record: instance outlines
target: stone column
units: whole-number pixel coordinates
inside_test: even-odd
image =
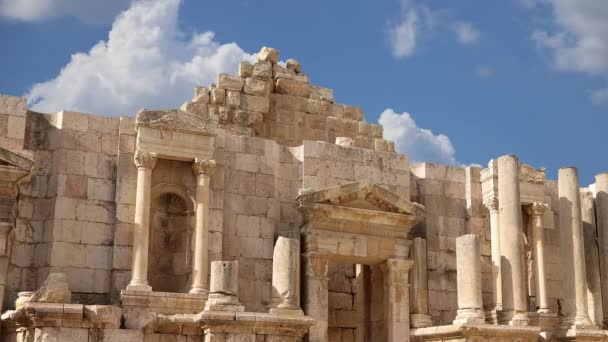
[[[195,242],[194,249],[192,279],[192,287],[190,291],[191,294],[201,294],[206,295],[209,289],[208,278],[208,271],[209,259],[208,247],[209,239],[208,235],[209,223],[209,207],[210,177],[214,170],[216,163],[214,160],[201,160],[197,158],[192,165],[195,174],[197,178],[196,197],[196,224],[194,242]]]
[[[603,314],[601,292],[600,265],[598,246],[598,241],[594,207],[593,202],[593,193],[587,189],[581,189],[580,193],[581,197],[581,214],[583,229],[583,235],[585,255],[585,262],[587,281],[587,306],[589,317],[593,325],[598,327],[603,325]]]
[[[297,315],[304,314],[300,308],[300,243],[298,239],[295,239],[279,236],[274,247],[272,277],[272,285],[271,306],[270,313]]]
[[[544,227],[543,222],[543,217],[544,213],[547,208],[547,205],[543,203],[534,203],[527,208],[532,219],[532,250],[534,262],[535,278],[535,286],[537,299],[538,311],[540,313],[546,313],[550,312],[548,302],[544,252],[544,242],[543,231]]]
[[[315,324],[309,329],[309,342],[328,342],[328,336],[328,268],[329,260],[328,256],[314,253],[309,253],[304,256],[306,271],[306,276],[304,294],[305,298],[304,307],[305,314],[315,319]]]
[[[608,328],[608,172],[606,172],[595,175],[595,189],[596,193],[595,197],[596,221],[598,236],[600,266],[601,286],[602,299],[603,315],[604,319],[603,324],[603,328]]]
[[[482,280],[480,256],[480,244],[476,234],[468,234],[456,238],[457,285],[457,293],[458,309],[456,317],[452,324],[463,324],[467,323],[476,324],[483,324],[485,320],[485,313],[483,309],[482,292]]]
[[[559,168],[558,175],[558,189],[560,209],[559,214],[560,237],[562,250],[562,257],[564,265],[564,302],[562,306],[563,315],[561,323],[563,327],[574,326],[578,328],[592,326],[588,315],[587,306],[587,286],[585,264],[585,256],[582,225],[580,196],[580,192],[577,169],[573,167]]]
[[[412,328],[428,327],[432,325],[432,321],[428,312],[428,286],[427,263],[427,253],[426,240],[418,237],[413,240],[413,243],[411,249],[411,253],[414,263],[410,271],[411,282],[412,286],[410,288],[410,307],[411,311],[410,316],[410,324]]]
[[[149,236],[150,198],[151,186],[151,175],[157,159],[157,154],[153,153],[137,151],[134,156],[134,162],[137,168],[137,181],[135,211],[134,222],[134,229],[132,265],[132,275],[130,283],[127,286],[127,290],[151,291],[153,289],[148,284],[147,276],[148,268]]]
[[[409,312],[409,290],[408,277],[409,271],[414,262],[410,260],[396,259],[390,259],[381,265],[384,276],[384,301],[385,313],[384,317],[387,330],[387,342],[408,341],[410,333]]]
[[[490,215],[491,252],[491,256],[493,279],[492,283],[493,287],[494,308],[497,312],[502,310],[502,291],[501,268],[500,237],[499,222],[498,199],[495,197],[485,204],[489,211]]]
[[[519,165],[518,158],[513,155],[507,155],[497,158],[499,215],[501,266],[502,300],[503,310],[500,315],[499,321],[513,325],[527,325],[527,306],[525,282],[525,274],[523,250],[523,233],[519,181]]]
[[[210,293],[204,309],[206,311],[244,311],[244,307],[240,303],[238,299],[239,278],[238,277],[238,261],[213,261],[211,264],[211,278]]]

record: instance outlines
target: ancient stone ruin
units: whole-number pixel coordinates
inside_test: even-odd
[[[381,125],[365,122],[361,108],[335,103],[332,89],[313,85],[296,59],[280,63],[277,49],[263,48],[254,63],[242,62],[237,75],[220,74],[216,84],[196,88],[194,97],[178,109],[142,110],[135,115],[118,118],[66,111],[45,115],[28,109],[24,98],[0,95],[0,295],[2,307],[0,336],[2,341],[100,341],[260,342],[469,341],[608,340],[608,294],[608,172],[597,175],[594,187],[580,188],[576,167],[561,168],[557,181],[547,180],[544,168],[533,168],[509,154],[489,161],[487,168],[450,166],[411,162],[383,137]]]

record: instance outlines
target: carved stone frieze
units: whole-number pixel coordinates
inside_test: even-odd
[[[208,134],[213,132],[217,127],[217,123],[211,120],[199,117],[178,109],[174,109],[170,110],[158,110],[152,111],[146,110],[142,110],[137,114],[136,121],[136,127],[147,127],[170,131],[182,131]]]

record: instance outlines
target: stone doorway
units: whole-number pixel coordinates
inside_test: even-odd
[[[150,284],[155,291],[183,293],[188,291],[191,284],[192,263],[193,215],[192,207],[184,197],[175,192],[164,192],[152,199],[150,214],[150,237],[148,277]]]

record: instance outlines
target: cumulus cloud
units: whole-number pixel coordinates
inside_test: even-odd
[[[0,0],[0,17],[29,22],[33,22],[63,16],[73,16],[85,22],[95,23],[107,20],[112,18],[119,12],[128,8],[131,0],[113,0],[93,1],[71,0]]]
[[[194,86],[211,84],[220,72],[235,72],[241,59],[251,60],[254,55],[246,54],[236,43],[222,44],[215,41],[213,32],[193,34],[186,39],[176,26],[180,0],[143,0],[135,2],[127,11],[120,14],[114,21],[107,40],[98,42],[86,53],[76,53],[55,78],[42,83],[35,84],[27,95],[29,104],[36,111],[51,112],[66,109],[109,115],[133,115],[139,108],[175,108],[192,96]]]
[[[593,0],[537,0],[531,4],[551,12],[551,24],[545,27],[537,28],[532,34],[532,38],[540,48],[550,53],[553,64],[558,70],[579,72],[608,79],[608,19],[608,2]],[[598,98],[602,98],[603,90],[599,89],[591,95],[591,100],[596,102]]]
[[[459,42],[465,45],[470,45],[474,44],[478,42],[480,37],[480,32],[469,22],[457,22],[454,26],[454,31],[456,35]]]
[[[406,112],[398,113],[389,107],[381,113],[378,121],[384,128],[384,138],[395,141],[395,146],[396,150],[402,153],[407,154],[412,161],[424,161],[454,165],[463,165],[455,159],[455,150],[448,136],[441,134],[435,134],[431,130],[419,127],[410,114]]]

